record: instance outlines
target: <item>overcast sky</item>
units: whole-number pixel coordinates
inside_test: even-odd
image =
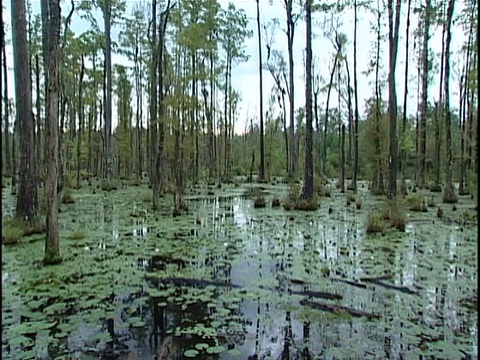
[[[233,2],[238,9],[244,9],[249,22],[249,27],[255,34],[245,42],[246,53],[250,56],[248,61],[240,64],[233,68],[232,80],[234,88],[241,92],[241,102],[239,106],[239,116],[236,122],[236,131],[244,130],[246,121],[251,118],[258,122],[259,111],[258,70],[258,49],[256,23],[256,0],[237,0]],[[371,28],[371,24],[376,22],[376,16],[361,9],[358,14],[357,36],[358,90],[360,114],[365,110],[365,100],[373,96],[374,92],[373,87],[374,75],[367,76],[363,73],[375,56],[374,45],[376,34]],[[325,37],[319,24],[325,20],[325,14],[317,13],[313,16],[313,32],[315,37],[312,44],[314,58],[320,75],[327,81],[333,60],[334,50],[330,40]],[[305,23],[299,19],[296,27],[294,43],[295,81],[295,105],[297,109],[305,105],[304,66],[305,34]],[[278,18],[280,27],[276,30],[272,48],[282,51],[287,60],[286,36],[283,31],[286,18],[282,0],[260,0],[261,23],[266,25],[273,18]],[[466,32],[458,27],[454,27],[451,47],[452,55],[451,99],[452,107],[458,107],[458,70],[462,65],[457,54],[461,46],[466,40]],[[404,83],[406,12],[406,4],[402,3],[402,12],[396,76],[398,103],[403,103]],[[353,80],[353,10],[345,10],[339,20],[341,24],[340,31],[348,35],[347,54]],[[263,70],[264,111],[268,110],[268,98],[274,82],[268,71]],[[416,81],[412,79],[409,84],[409,113],[415,113],[417,106]],[[431,51],[437,55],[441,49],[441,27],[435,27],[430,43]],[[383,80],[386,80],[388,61],[388,43],[386,39],[382,41],[381,53],[383,70]],[[89,25],[75,14],[72,19],[71,29],[78,35]],[[6,39],[11,39],[11,16],[10,1],[5,1],[4,19],[9,26]],[[413,37],[410,36],[410,79],[416,74],[416,63],[413,57]],[[430,100],[438,99],[438,74],[430,83]],[[10,71],[9,78],[10,97],[14,95],[13,71]],[[33,13],[40,13],[40,0],[32,0]],[[11,44],[7,46],[8,65],[12,66],[12,49]],[[324,109],[326,101],[326,93],[319,95],[319,106]],[[330,108],[337,107],[337,95],[333,92],[330,101]],[[384,24],[382,31],[387,35],[387,11],[381,20]],[[62,7],[62,15],[66,16],[71,7],[66,2]],[[411,20],[411,29],[416,28],[418,19],[412,13]],[[114,54],[113,63],[125,63],[124,58]],[[127,14],[131,13],[135,1],[127,1]],[[262,36],[264,62],[266,54],[264,36]],[[218,0],[225,9],[230,1]],[[119,33],[118,27],[111,30],[114,36]],[[116,107],[114,103],[114,127],[116,124]],[[461,11],[461,5],[457,1],[456,12]],[[387,99],[387,87],[383,91],[383,98]],[[98,22],[102,25],[100,12]],[[438,54],[435,60],[438,64]]]

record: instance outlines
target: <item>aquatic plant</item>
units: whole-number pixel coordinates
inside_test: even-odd
[[[266,202],[264,196],[257,196],[254,201],[254,208],[262,208],[266,207]]]
[[[427,202],[427,207],[434,207],[436,206],[435,197],[433,196],[431,196]]]
[[[392,203],[390,207],[390,221],[391,227],[403,232],[406,230],[407,217],[405,212],[403,208],[397,203]]]
[[[305,199],[301,197],[298,198],[295,203],[294,207],[296,210],[309,211],[314,211],[318,209],[319,203],[318,205],[318,200],[316,194],[314,194],[311,199]]]
[[[367,234],[382,233],[385,229],[385,227],[380,215],[376,213],[369,213],[367,216],[365,225],[365,229]]]
[[[359,198],[358,197],[355,203],[356,207],[357,210],[361,210],[362,206],[362,200]]]
[[[87,235],[86,232],[80,229],[77,229],[69,235],[69,239],[74,240],[80,240],[86,238]]]
[[[23,230],[17,227],[9,225],[5,226],[2,226],[2,243],[6,245],[10,245],[15,244],[19,242],[23,235]]]
[[[281,204],[280,199],[278,198],[273,198],[272,201],[272,208],[279,207]]]
[[[408,207],[410,211],[419,212],[428,212],[427,207],[425,203],[425,200],[423,196],[419,194],[415,195],[413,195],[407,198],[407,201]]]
[[[62,190],[62,192],[61,203],[66,204],[71,204],[75,203],[75,199],[73,195],[72,191],[70,188],[66,188]]]
[[[455,195],[454,186],[452,185],[450,185],[445,186],[442,197],[443,203],[448,204],[454,204],[458,202],[458,198],[456,194]]]

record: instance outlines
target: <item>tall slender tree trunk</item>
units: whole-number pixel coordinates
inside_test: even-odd
[[[27,26],[25,0],[15,0],[11,5],[12,29],[12,37],[14,61],[15,90],[16,104],[16,112],[19,134],[19,151],[20,155],[19,172],[19,188],[16,207],[16,217],[32,223],[36,220],[38,203],[35,167],[34,136],[31,86],[28,45],[27,40]]]
[[[229,87],[229,66],[231,54],[227,50],[227,54],[225,70],[225,87],[224,92],[225,90],[224,99],[224,121],[223,123],[224,127],[224,131],[223,135],[224,139],[224,166],[223,173],[226,180],[228,173],[227,169],[228,155],[228,103],[230,98]],[[211,95],[210,99],[212,99],[213,93],[213,89],[211,89]],[[210,107],[211,111],[213,111],[213,106],[211,102]],[[213,62],[213,58],[211,58],[211,65]],[[213,84],[213,80],[211,77],[211,84]],[[228,48],[230,47],[230,43],[227,47]]]
[[[289,158],[290,160],[289,154],[290,148],[288,138],[287,124],[286,107],[285,94],[285,90],[281,88],[282,108],[283,127],[285,146],[286,166],[286,172],[288,176],[289,170]]]
[[[473,22],[471,22],[467,43],[467,49],[465,57],[465,61],[464,70],[460,80],[460,108],[459,115],[461,135],[460,173],[459,188],[459,195],[464,195],[468,194],[466,177],[467,164],[466,151],[467,121],[469,121],[472,110],[471,107],[471,101],[473,101],[473,95],[471,100],[470,94],[474,92],[470,90],[471,54],[471,47],[473,31]]]
[[[36,91],[36,105],[35,103],[36,109],[36,153],[37,173],[39,177],[42,170],[42,157],[41,155],[42,151],[41,135],[42,137],[41,126],[41,100],[40,77],[40,72],[39,57],[37,53],[35,56],[35,72],[36,78],[35,76],[36,83],[35,87]]]
[[[81,153],[82,137],[84,118],[84,113],[85,113],[83,105],[83,96],[84,98],[83,89],[83,80],[85,72],[84,53],[81,56],[81,67],[79,79],[78,102],[78,108],[79,124],[77,136],[77,177],[76,188],[79,189],[81,185]]]
[[[429,57],[429,44],[430,30],[431,4],[431,0],[425,0],[425,12],[424,17],[423,38],[422,81],[422,97],[420,113],[419,136],[419,146],[418,169],[417,185],[421,188],[426,187],[426,124],[427,118],[428,96]]]
[[[473,156],[472,156],[474,140],[473,137],[473,132],[474,110],[474,100],[475,93],[473,87],[470,92],[470,100],[468,104],[467,110],[468,116],[468,133],[467,152],[466,169],[472,169],[473,160]],[[475,52],[473,55],[472,63],[474,64],[476,63],[477,55]],[[478,113],[478,107],[477,109],[477,115]],[[478,122],[478,115],[477,120]]]
[[[379,74],[381,31],[381,14],[379,0],[377,0],[377,42],[376,53],[375,76],[375,134],[374,138],[375,160],[375,171],[372,189],[374,194],[384,194],[384,189],[383,172],[381,156],[380,137],[380,119],[381,115],[380,104],[381,100],[380,91]]]
[[[440,128],[441,120],[443,120],[445,114],[443,100],[444,69],[445,49],[445,43],[446,23],[444,20],[442,30],[442,46],[440,64],[439,90],[438,101],[436,108],[435,115],[435,127],[434,131],[435,143],[435,178],[434,185],[431,190],[440,191],[440,180],[441,158],[440,154],[441,150],[441,139]]]
[[[191,172],[192,178],[194,183],[196,183],[198,178],[198,159],[197,155],[198,145],[198,123],[196,117],[196,104],[195,102],[197,98],[196,89],[197,88],[196,81],[196,51],[194,50],[191,55],[192,77],[191,91],[193,103],[189,110],[190,116],[190,137],[194,142],[194,146],[192,150],[191,165],[192,163]]]
[[[293,10],[293,0],[284,0],[287,19],[287,42],[288,58],[289,72],[288,76],[289,82],[288,90],[289,104],[290,105],[289,112],[289,140],[290,144],[289,148],[290,152],[288,178],[293,179],[295,172],[296,165],[295,127],[295,122],[294,113],[295,109],[294,98],[294,69],[293,48],[293,44],[295,25],[292,12]]]
[[[346,166],[350,172],[352,168],[352,159],[353,143],[352,139],[354,123],[353,125],[352,93],[351,80],[349,65],[348,60],[345,54],[345,65],[347,76],[347,95],[348,117],[348,149],[346,157]]]
[[[6,174],[5,169],[6,159],[5,142],[5,138],[8,137],[8,125],[3,130],[1,127],[1,122],[0,125],[0,131],[2,135],[1,137],[2,147],[1,151],[2,151],[1,163],[2,185],[3,189],[3,178]],[[3,10],[3,6],[0,6],[0,47],[1,45],[0,52],[0,67],[2,66],[4,54],[3,50],[5,45],[4,40],[4,33]],[[4,70],[0,69],[0,121],[3,122],[3,83],[2,81],[3,71]],[[6,122],[8,123],[8,119]]]
[[[409,46],[410,24],[411,4],[411,0],[408,0],[407,11],[406,39],[405,66],[404,90],[403,107],[402,121],[401,132],[401,141],[399,163],[399,169],[401,180],[400,192],[403,196],[406,195],[406,166],[407,158],[406,145],[406,141],[407,115],[408,84],[409,66]]]
[[[394,17],[393,0],[389,0],[388,3],[389,25],[389,74],[388,78],[389,88],[389,116],[390,120],[389,127],[389,183],[388,196],[391,200],[396,197],[397,189],[398,154],[397,149],[397,101],[395,77],[396,61],[398,49],[398,39],[399,25],[401,6],[401,1],[397,0],[395,8],[395,21]]]
[[[259,81],[260,103],[260,175],[259,177],[261,181],[265,181],[265,160],[264,137],[264,130],[263,107],[263,84],[262,61],[262,45],[261,41],[260,20],[259,0],[256,0],[257,8],[257,25],[258,39],[259,61]]]
[[[306,0],[305,9],[306,7],[306,91],[305,95],[306,103],[305,107],[306,109],[306,129],[305,152],[305,170],[304,177],[303,198],[309,201],[313,199],[314,192],[313,191],[313,129],[312,122],[313,118],[312,105],[312,29],[311,8],[312,0]]]
[[[340,148],[340,174],[339,179],[340,189],[342,193],[345,192],[345,125],[341,123],[341,127]]]
[[[337,50],[337,54],[335,55],[334,62],[330,75],[330,78],[328,86],[326,103],[325,114],[324,126],[323,135],[323,140],[322,163],[322,176],[326,176],[325,169],[326,171],[326,166],[327,144],[327,139],[329,120],[329,108],[330,102],[331,90],[333,86],[333,82],[336,69],[337,68],[339,55]]]
[[[321,161],[322,163],[321,154],[322,154],[321,149],[321,129],[319,117],[318,99],[319,91],[319,87],[315,88],[313,97],[314,99],[314,114],[316,130],[316,149],[317,159],[316,157],[317,174],[321,175]]]
[[[103,12],[105,32],[105,55],[106,85],[105,120],[105,136],[104,140],[105,144],[104,151],[104,161],[105,165],[103,177],[109,182],[112,180],[112,163],[113,159],[112,150],[112,58],[111,51],[112,53],[111,38],[111,0],[104,0]]]
[[[450,47],[452,36],[451,28],[454,9],[455,0],[449,0],[447,11],[447,30],[446,35],[445,58],[445,92],[446,124],[446,153],[447,157],[446,162],[446,184],[443,195],[443,201],[446,203],[454,203],[458,201],[454,189],[452,175],[452,155],[451,132],[451,121],[450,98],[449,88],[450,66]]]
[[[149,98],[149,142],[149,177],[153,195],[153,206],[154,210],[157,210],[159,206],[159,196],[155,193],[157,178],[159,175],[156,170],[155,162],[158,143],[158,119],[157,112],[158,114],[157,101],[157,75],[159,58],[158,60],[157,27],[157,4],[156,0],[152,0],[151,26],[150,33],[150,39],[152,59],[150,71]]]
[[[8,79],[7,62],[5,42],[5,36],[4,29],[5,25],[3,21],[0,21],[1,25],[1,32],[2,60],[3,82],[3,101],[0,105],[4,110],[4,138],[2,139],[2,143],[4,140],[5,152],[5,156],[6,160],[5,167],[6,175],[11,176],[14,178],[16,174],[12,170],[12,165],[15,161],[12,157],[13,152],[12,147],[13,142],[14,144],[13,136],[13,132],[14,131],[10,132],[10,111],[9,107],[8,86]],[[3,8],[1,11],[3,15]]]
[[[358,124],[359,120],[358,99],[358,93],[357,70],[357,19],[358,21],[357,6],[358,8],[357,0],[354,0],[354,43],[353,50],[354,62],[353,66],[354,88],[355,111],[354,130],[354,161],[352,183],[350,188],[355,190],[357,188],[358,170],[358,157],[359,153],[358,146]]]
[[[60,25],[61,17],[60,0],[48,0],[48,12],[42,12],[43,24],[48,26],[47,32],[49,37],[46,43],[48,51],[43,52],[47,59],[47,65],[46,72],[48,80],[48,89],[47,104],[48,114],[46,122],[46,135],[47,157],[46,161],[47,165],[47,184],[46,188],[47,194],[47,232],[45,248],[44,264],[54,264],[62,261],[60,254],[58,223],[58,179],[59,175],[58,170],[59,165],[58,152],[58,111],[60,88],[59,76],[60,60],[60,53],[59,49],[60,37]]]

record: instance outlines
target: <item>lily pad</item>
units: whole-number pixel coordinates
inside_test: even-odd
[[[55,334],[55,337],[60,339],[65,338],[69,336],[69,334],[65,332],[62,332]]]
[[[209,348],[209,344],[205,343],[198,343],[194,345],[197,350],[204,350]]]
[[[234,348],[234,349],[229,350],[228,353],[233,357],[237,357],[241,355],[243,353],[237,349]]]
[[[142,328],[146,326],[146,323],[143,321],[138,321],[131,324],[131,326],[135,328]]]
[[[214,346],[216,347],[211,347],[206,350],[208,354],[218,354],[224,351],[225,351],[225,347],[221,346]]]
[[[192,358],[196,357],[199,353],[197,350],[193,349],[189,349],[184,352],[184,356],[188,358]]]

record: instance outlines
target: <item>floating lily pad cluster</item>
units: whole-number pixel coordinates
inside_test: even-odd
[[[88,353],[98,357],[109,352],[141,351],[150,338],[158,337],[160,350],[163,342],[153,324],[161,316],[165,333],[175,339],[184,358],[236,357],[247,358],[258,342],[257,357],[281,355],[286,339],[296,339],[289,348],[291,357],[308,352],[312,357],[343,358],[411,358],[419,356],[454,359],[473,357],[477,344],[476,335],[477,269],[476,228],[456,223],[432,222],[430,213],[407,213],[409,222],[405,233],[392,232],[366,237],[363,220],[370,210],[382,207],[382,200],[362,194],[363,205],[361,210],[346,206],[344,196],[334,190],[330,199],[322,199],[320,208],[313,213],[253,208],[253,198],[242,198],[245,188],[223,187],[207,198],[202,194],[189,200],[191,213],[172,219],[168,199],[163,200],[160,213],[153,213],[143,200],[150,190],[140,185],[93,195],[86,190],[74,191],[75,204],[62,204],[60,221],[62,264],[45,268],[40,264],[44,249],[43,236],[31,236],[4,250],[2,261],[4,277],[2,297],[3,326],[2,331],[8,345],[1,350],[8,359],[14,352],[24,359],[60,357],[75,353]],[[289,190],[284,186],[265,186],[266,203]],[[85,228],[84,237],[69,236]],[[6,206],[14,200],[5,196]],[[109,331],[108,320],[113,327],[113,335]],[[452,215],[445,209],[444,218]]]

